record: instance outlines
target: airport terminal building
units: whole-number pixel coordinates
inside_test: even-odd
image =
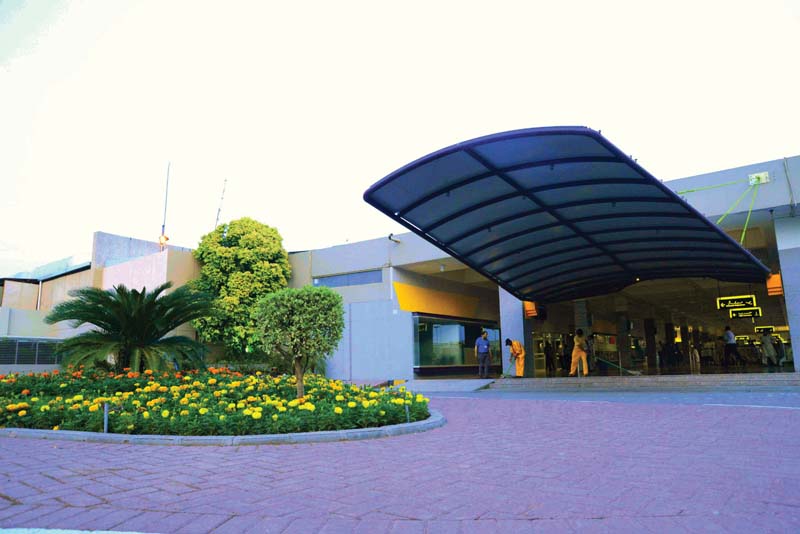
[[[449,147],[411,163],[375,184],[364,196],[368,202],[408,228],[409,232],[328,248],[290,253],[293,287],[328,286],[344,296],[346,326],[341,344],[326,365],[327,376],[347,380],[409,379],[428,376],[476,376],[474,342],[486,330],[496,355],[494,374],[511,373],[505,338],[520,340],[526,348],[525,376],[562,376],[568,364],[571,336],[578,327],[592,335],[592,374],[632,374],[794,371],[791,332],[800,331],[800,230],[795,189],[800,195],[800,155],[661,183],[592,129],[570,127],[530,129],[488,136]],[[0,279],[0,369],[52,362],[38,361],[38,344],[65,337],[69,332],[45,326],[40,319],[75,286],[150,285],[168,280],[180,285],[199,273],[190,251],[98,233],[91,263],[32,279]],[[724,363],[719,339],[726,324],[735,332],[744,361],[734,368]],[[784,354],[779,366],[764,366],[759,347],[766,329]],[[701,369],[689,369],[686,356],[690,346],[699,348]]]
[[[487,331],[505,374],[512,374],[505,338],[523,341],[526,351],[525,376],[561,376],[569,363],[571,336],[578,327],[592,335],[592,374],[691,373],[686,356],[689,346],[699,348],[703,372],[766,371],[759,351],[762,330],[769,330],[783,354],[782,365],[768,370],[792,371],[791,332],[800,330],[800,220],[796,216],[795,190],[800,191],[800,155],[661,183],[592,131],[535,129],[479,139],[442,150],[397,171],[371,188],[364,198],[413,232],[291,255],[294,285],[326,285],[343,294],[346,311],[346,335],[327,367],[329,375],[344,379],[408,379],[425,376],[476,375],[475,340],[483,329]],[[723,366],[721,337],[727,324],[735,333],[744,362],[734,367]]]

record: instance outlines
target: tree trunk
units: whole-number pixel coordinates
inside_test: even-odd
[[[296,389],[297,387],[297,397],[298,399],[304,396],[304,391],[303,376],[304,372],[303,370],[303,366],[300,359],[295,358],[294,360],[295,376],[297,380]]]

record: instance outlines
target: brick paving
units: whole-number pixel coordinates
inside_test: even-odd
[[[60,528],[171,533],[323,533],[622,532],[800,532],[800,410],[684,405],[535,400],[434,398],[431,404],[448,418],[448,425],[426,433],[355,442],[226,447],[190,447],[105,444],[0,438],[0,528]]]

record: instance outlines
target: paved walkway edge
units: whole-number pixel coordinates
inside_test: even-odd
[[[148,445],[223,446],[311,443],[359,440],[381,438],[428,431],[445,425],[447,421],[441,413],[435,410],[430,410],[430,418],[410,423],[376,427],[344,430],[280,434],[232,436],[187,436],[108,434],[82,431],[76,431],[11,428],[0,429],[0,437],[24,438],[71,441]]]

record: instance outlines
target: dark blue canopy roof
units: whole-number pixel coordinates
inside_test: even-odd
[[[442,149],[407,165],[374,184],[364,194],[365,201],[521,299],[547,303],[615,292],[639,280],[687,277],[709,277],[726,281],[763,282],[770,269],[593,129],[582,127],[550,127],[519,130],[490,135]]]

